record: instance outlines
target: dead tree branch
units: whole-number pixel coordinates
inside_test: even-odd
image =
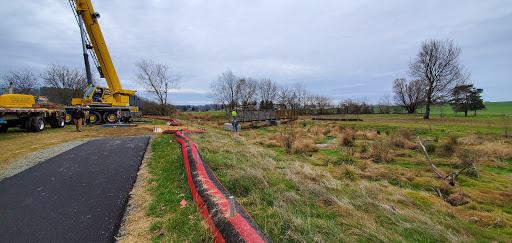
[[[420,137],[418,136],[419,143],[422,148],[427,159],[432,168],[432,169],[436,174],[439,178],[443,178],[439,170],[433,163],[429,157],[429,156],[425,147],[422,143]]]
[[[437,194],[439,198],[443,199],[443,196],[439,188],[431,184],[430,185],[436,193]]]
[[[475,170],[477,177],[477,178],[481,177],[479,175],[478,169],[474,163],[472,161],[473,169],[474,170]]]

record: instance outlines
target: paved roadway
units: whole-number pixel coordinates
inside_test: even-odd
[[[137,173],[149,141],[149,137],[123,137],[121,138],[111,138],[95,139],[76,147],[0,182],[0,242],[112,242],[118,230],[131,189],[135,181]]]

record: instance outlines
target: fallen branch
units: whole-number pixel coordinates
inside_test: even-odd
[[[431,184],[430,185],[436,193],[437,194],[439,198],[443,199],[442,193],[441,192],[439,188]]]
[[[473,168],[475,171],[478,179],[480,177],[479,174],[478,169],[474,163],[475,162],[472,162]]]
[[[473,162],[468,162],[463,168],[456,172],[453,172],[443,178],[444,179],[446,179],[451,176],[450,180],[449,181],[450,185],[454,186],[455,184],[455,182],[460,173],[464,171],[466,169],[471,165],[475,165],[474,164]]]
[[[429,156],[425,147],[422,143],[420,137],[418,136],[419,143],[422,148],[427,159],[432,168],[432,170],[436,173],[439,178],[443,178],[439,170],[433,163],[429,157]]]

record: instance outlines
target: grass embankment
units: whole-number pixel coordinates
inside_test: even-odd
[[[197,145],[203,156],[224,186],[233,193],[258,224],[275,242],[318,241],[330,242],[349,241],[445,241],[456,242],[479,241],[496,241],[507,242],[512,236],[512,187],[510,183],[512,172],[512,139],[504,137],[504,124],[512,122],[506,117],[496,117],[489,122],[485,119],[435,119],[425,122],[418,116],[374,116],[364,118],[364,122],[333,122],[304,120],[299,122],[293,127],[296,139],[289,154],[285,153],[281,140],[287,126],[277,127],[256,126],[252,129],[244,129],[235,140],[231,132],[208,128],[204,134],[187,134]],[[164,203],[169,209],[180,202],[175,198],[180,194],[191,197],[186,181],[181,153],[175,144],[169,144],[165,136],[161,145],[171,159],[155,169],[154,174],[163,174],[183,173],[179,176],[161,181],[162,186],[154,188],[156,210],[162,222],[150,230],[157,230],[153,239],[157,240],[186,239],[192,242],[205,240],[203,233],[195,232],[182,237],[174,230],[173,222],[191,218],[198,220],[199,214],[194,208],[190,210],[157,209]],[[434,176],[417,144],[417,135],[423,139],[432,158],[442,173],[446,174],[459,169],[469,160],[476,163],[480,177],[473,170],[459,176],[454,187]],[[202,114],[203,123],[217,127],[218,120],[208,121],[207,114]],[[434,192],[433,187],[440,189],[442,199]],[[323,143],[328,145],[319,147],[314,143]]]
[[[153,177],[147,181],[152,186],[149,190],[153,196],[153,199],[149,206],[147,215],[157,220],[148,228],[152,235],[151,241],[162,242],[212,242],[213,240],[201,218],[196,205],[193,201],[187,182],[187,177],[179,144],[175,141],[170,143],[171,135],[161,135],[152,142],[152,155],[148,164],[149,172]],[[185,206],[180,205],[181,200],[188,201]]]

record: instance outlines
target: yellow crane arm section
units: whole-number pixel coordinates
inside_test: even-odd
[[[115,69],[104,39],[98,22],[99,14],[94,11],[92,4],[90,0],[75,0],[76,6],[77,14],[81,15],[83,21],[95,52],[98,60],[101,67],[102,72],[110,89],[115,93],[123,93],[133,95],[135,95],[135,92],[130,90],[123,90]]]

